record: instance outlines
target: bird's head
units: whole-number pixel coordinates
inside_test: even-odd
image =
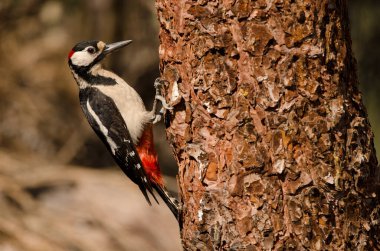
[[[82,70],[88,70],[105,58],[106,55],[131,43],[131,40],[122,41],[114,43],[107,44],[102,41],[91,40],[93,41],[84,41],[77,44],[71,50],[68,55],[68,62],[71,68]]]

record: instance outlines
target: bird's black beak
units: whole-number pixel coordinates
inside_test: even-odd
[[[117,50],[121,48],[126,46],[132,42],[132,40],[124,40],[126,41],[122,41],[109,44],[106,45],[104,50],[103,53],[105,55]]]

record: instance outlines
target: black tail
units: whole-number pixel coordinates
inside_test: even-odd
[[[176,218],[178,221],[179,219],[179,214],[178,205],[178,201],[174,198],[170,197],[166,189],[157,184],[152,182],[152,185],[153,187],[164,201],[171,211]]]

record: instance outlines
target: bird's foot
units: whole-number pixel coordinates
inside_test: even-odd
[[[160,114],[155,114],[152,116],[151,123],[154,124],[158,123],[160,120],[161,122],[162,116],[161,112],[162,108],[159,113]]]
[[[156,78],[154,84],[155,90],[156,88],[156,93],[160,91],[159,90],[164,83],[165,81],[160,78]]]
[[[155,98],[155,99],[160,101],[163,108],[167,110],[172,110],[173,108],[172,106],[168,105],[164,97],[160,95],[156,95]]]
[[[156,78],[154,85],[156,93],[154,103],[152,113],[153,111],[152,119],[152,123],[155,124],[159,122],[162,118],[163,113],[164,115],[165,110],[172,110],[173,108],[172,106],[168,105],[165,99],[160,93],[161,93],[160,90],[165,81],[160,79],[161,78]],[[156,111],[156,107],[157,101],[160,101],[162,107],[158,113]]]

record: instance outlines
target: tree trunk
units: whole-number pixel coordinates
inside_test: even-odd
[[[303,250],[307,249],[356,250],[380,248],[380,230],[379,175],[372,134],[357,86],[355,61],[352,55],[346,4],[345,0],[299,1],[266,0],[206,1],[156,0],[160,25],[160,53],[162,78],[168,81],[165,97],[175,107],[168,120],[167,134],[179,164],[179,180],[181,200],[183,204],[181,236],[185,250],[251,250],[286,249]]]

